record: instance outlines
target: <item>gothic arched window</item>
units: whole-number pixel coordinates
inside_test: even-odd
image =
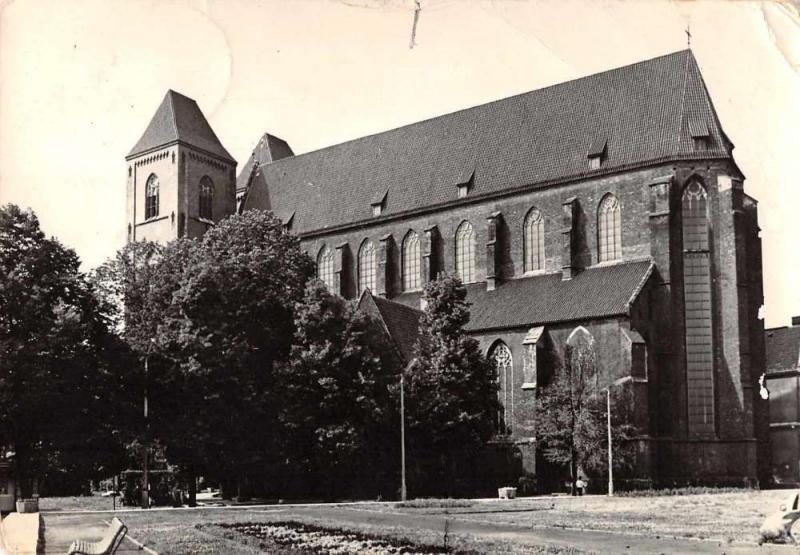
[[[402,285],[403,291],[410,291],[419,290],[421,286],[420,267],[420,250],[419,237],[413,230],[408,232],[403,240],[402,247],[401,268],[402,266]]]
[[[456,273],[463,283],[471,283],[475,281],[475,238],[473,228],[468,221],[464,221],[458,226],[455,237],[455,267]]]
[[[617,197],[609,193],[601,200],[598,210],[597,222],[598,236],[598,261],[601,262],[620,259],[622,255],[621,244],[621,209]]]
[[[544,219],[541,212],[537,208],[532,208],[528,213],[524,222],[524,271],[527,272],[544,269],[545,265],[544,224]]]
[[[317,275],[318,279],[322,280],[331,291],[335,291],[335,273],[333,252],[326,246],[323,246],[318,255],[317,260]]]
[[[511,351],[504,342],[498,341],[494,346],[489,357],[495,368],[500,406],[497,419],[500,433],[510,433],[512,424],[514,401],[514,390],[513,361]]]
[[[599,377],[596,367],[595,341],[590,332],[582,326],[578,326],[569,335],[566,342],[565,368],[572,387],[575,391],[580,391],[592,379],[597,385]]]
[[[158,216],[159,210],[159,179],[155,174],[151,174],[147,179],[145,191],[145,219],[149,219]]]
[[[713,434],[715,429],[713,343],[713,321],[710,261],[708,202],[706,190],[698,180],[693,180],[685,187],[682,198],[683,270],[684,286],[686,362],[688,383],[687,396],[688,422],[689,433],[697,435]]]
[[[199,198],[199,217],[208,220],[212,220],[212,212],[214,188],[213,182],[207,175],[200,179]]]
[[[358,257],[358,284],[359,296],[364,290],[369,289],[374,292],[376,288],[377,276],[377,264],[375,247],[373,242],[367,239],[362,244],[359,250]]]

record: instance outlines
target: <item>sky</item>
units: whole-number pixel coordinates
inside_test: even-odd
[[[792,315],[800,315],[800,229],[797,225],[800,189],[796,164],[800,143],[800,17],[797,4],[772,2],[552,0],[421,0],[414,47],[410,48],[415,2],[411,0],[157,0],[0,0],[0,204],[12,202],[35,210],[45,231],[76,250],[88,270],[112,255],[125,242],[125,156],[138,139],[169,88],[195,98],[224,145],[242,165],[264,131],[286,139],[296,154],[686,48],[688,25],[693,49],[725,131],[736,146],[734,156],[746,177],[745,191],[758,200],[764,259],[765,323],[770,327],[786,325]]]

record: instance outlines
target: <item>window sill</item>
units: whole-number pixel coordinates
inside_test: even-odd
[[[167,214],[162,216],[158,216],[147,219],[141,222],[136,224],[137,227],[145,225],[159,221],[167,219],[168,218]]]

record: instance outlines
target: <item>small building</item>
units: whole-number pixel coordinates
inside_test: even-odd
[[[0,513],[5,513],[15,511],[16,491],[16,482],[14,477],[13,466],[12,462],[5,457],[4,448],[0,452]]]
[[[766,387],[769,392],[770,434],[773,478],[778,485],[795,486],[800,485],[800,316],[794,316],[791,322],[791,326],[787,326],[765,330],[766,364]]]

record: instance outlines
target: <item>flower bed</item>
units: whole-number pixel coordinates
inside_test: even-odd
[[[412,554],[427,555],[454,552],[442,547],[415,544],[392,538],[386,538],[360,532],[330,528],[324,528],[312,525],[289,521],[285,522],[261,523],[256,522],[246,523],[220,524],[219,527],[228,532],[225,537],[233,538],[229,531],[285,548],[287,553],[344,555],[353,554],[383,555],[390,554]],[[212,529],[207,531],[214,533]]]

